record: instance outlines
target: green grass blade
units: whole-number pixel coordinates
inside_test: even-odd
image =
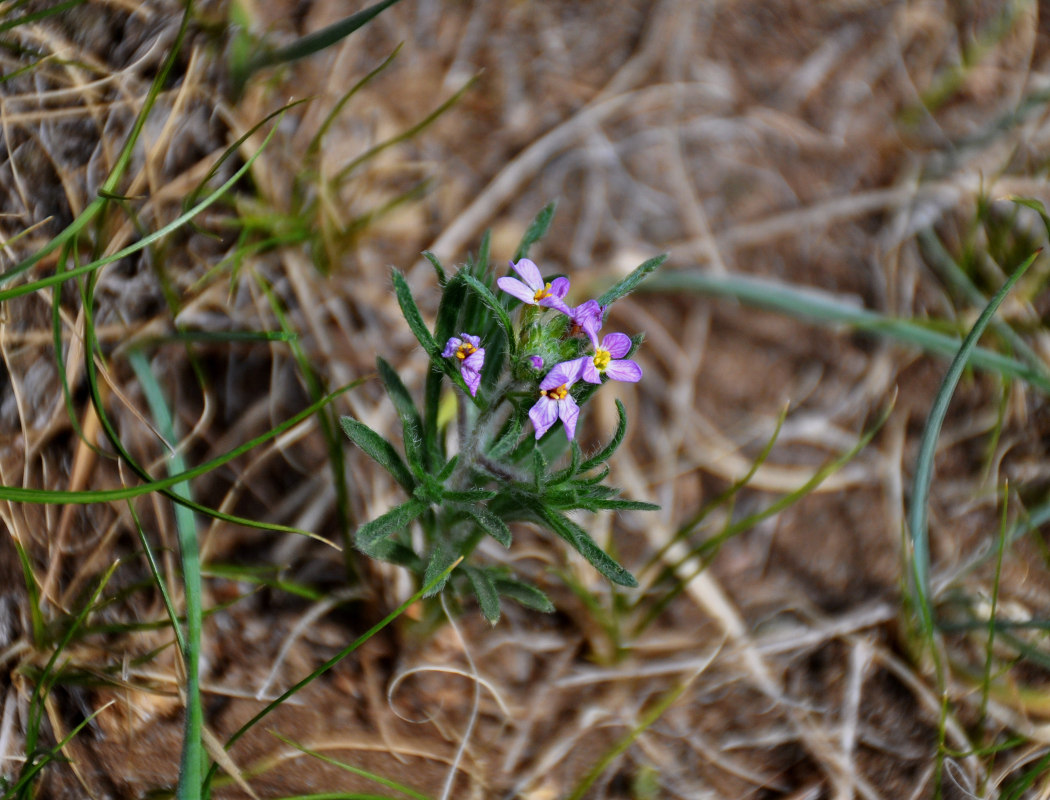
[[[186,713],[181,764],[176,797],[180,800],[192,800],[200,797],[203,772],[204,747],[202,739],[203,721],[199,677],[202,632],[203,596],[198,540],[193,512],[184,505],[175,504],[174,508],[185,598],[186,630],[182,648],[186,672]],[[173,418],[167,403],[145,356],[139,351],[131,351],[129,361],[143,390],[152,415],[160,433],[168,441],[177,441]],[[181,473],[185,471],[185,462],[177,450],[170,457],[170,472]],[[190,488],[187,481],[172,485],[172,492],[190,500]]]
[[[124,258],[146,248],[181,227],[215,202],[243,177],[261,154],[277,129],[275,125],[270,131],[260,148],[225,182],[214,192],[164,226],[111,255],[96,259],[84,265],[6,290],[0,290],[0,302],[35,292],[48,287],[55,286],[77,277],[95,272],[101,267]],[[0,283],[28,269],[41,258],[55,249],[52,245],[59,239],[61,234],[30,260],[0,276]]]
[[[339,396],[362,383],[364,379],[359,379],[330,394],[261,435],[205,463],[164,479],[150,480],[138,486],[107,490],[79,491],[37,489],[9,486],[0,486],[0,500],[46,504],[85,504],[125,500],[152,492],[168,490],[173,486],[203,475],[229,462],[260,445],[279,436],[330,403]],[[231,521],[284,532],[313,535],[295,528],[230,517]],[[194,504],[189,504],[191,508],[205,514],[218,515],[216,511]],[[188,502],[182,497],[176,499]]]
[[[934,627],[932,600],[930,593],[930,563],[928,531],[928,504],[933,475],[935,451],[940,432],[952,396],[979,338],[986,328],[1005,297],[1038,256],[1038,251],[1020,265],[987,305],[963,341],[949,367],[931,407],[920,443],[912,488],[912,501],[908,517],[908,525],[913,546],[912,561],[912,572],[922,631],[929,643],[933,645]]]
[[[419,122],[402,132],[376,145],[353,159],[338,171],[333,179],[335,185],[340,185],[357,166],[373,158],[380,153],[390,147],[413,138],[434,122],[459,101],[480,77],[475,75],[450,97]]]
[[[274,50],[257,53],[249,61],[245,68],[244,74],[236,77],[243,83],[254,72],[262,68],[289,62],[313,55],[333,45],[363,26],[400,0],[381,0],[381,1],[311,34],[302,37],[288,46]]]
[[[343,770],[367,779],[417,800],[430,800],[427,796],[410,787],[364,769],[345,763],[299,744],[274,731],[270,733],[284,743],[310,756]]]
[[[132,124],[130,131],[109,175],[99,188],[100,196],[93,201],[61,232],[39,251],[0,275],[0,285],[29,270],[48,255],[69,243],[94,220],[109,201],[102,195],[114,193],[131,161],[135,146],[149,116],[161,92],[167,84],[170,73],[178,58],[192,15],[192,2],[187,2],[179,30],[168,54],[150,85],[141,109]]]
[[[843,302],[815,289],[801,289],[768,280],[742,276],[717,276],[698,271],[666,273],[654,277],[644,285],[647,291],[689,291],[733,298],[748,304],[824,324],[839,324],[892,338],[938,356],[951,357],[958,352],[962,340],[930,329],[911,321],[889,317],[873,311]],[[1009,378],[1021,379],[1050,395],[1050,380],[1020,361],[980,347],[968,349],[968,365],[994,372]]]

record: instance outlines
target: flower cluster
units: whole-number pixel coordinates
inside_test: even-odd
[[[622,333],[609,333],[598,339],[607,309],[592,299],[572,308],[564,302],[570,287],[569,279],[561,277],[545,282],[536,264],[526,257],[511,265],[520,278],[504,277],[496,281],[499,288],[527,305],[552,309],[567,316],[571,324],[566,331],[568,336],[585,335],[591,346],[591,353],[556,363],[539,382],[539,396],[528,414],[539,440],[560,418],[568,439],[573,440],[580,408],[569,390],[579,381],[600,385],[603,376],[616,381],[637,382],[642,378],[642,370],[636,362],[625,358],[632,346],[631,338]],[[477,393],[485,351],[480,345],[479,337],[463,333],[448,339],[442,357],[458,359],[462,376],[473,397]],[[528,361],[535,370],[542,370],[545,362],[540,355],[528,355]]]

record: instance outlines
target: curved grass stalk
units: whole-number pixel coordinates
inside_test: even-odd
[[[738,275],[722,277],[697,271],[662,274],[652,278],[643,286],[646,291],[684,290],[733,298],[748,304],[824,324],[839,324],[897,340],[933,354],[945,357],[954,356],[959,350],[963,340],[930,329],[916,322],[887,316],[868,309],[845,303],[827,294],[814,289],[801,289],[768,280]],[[1011,357],[975,345],[967,349],[966,365],[994,372],[1009,378],[1023,380],[1046,394],[1050,394],[1050,371],[1039,369]]]

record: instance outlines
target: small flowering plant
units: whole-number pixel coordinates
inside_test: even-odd
[[[624,438],[627,422],[624,407],[618,400],[619,423],[610,443],[586,456],[577,441],[578,421],[588,400],[606,380],[638,382],[643,369],[630,357],[643,338],[603,329],[610,304],[631,291],[667,257],[650,259],[599,297],[569,306],[570,280],[563,276],[544,277],[538,265],[527,257],[530,246],[545,234],[553,213],[552,203],[533,221],[510,265],[512,273],[493,281],[485,236],[479,255],[450,276],[433,254],[425,254],[435,269],[442,294],[433,331],[426,325],[402,274],[393,272],[394,287],[404,318],[431,361],[421,411],[390,364],[377,358],[378,373],[403,424],[402,449],[352,417],[342,417],[342,427],[351,440],[397,479],[409,499],[357,529],[355,543],[367,555],[406,566],[428,584],[462,556],[464,563],[431,591],[436,594],[451,583],[459,594],[474,594],[485,617],[494,623],[499,619],[501,596],[538,610],[553,611],[553,605],[539,589],[513,576],[507,567],[481,564],[476,549],[486,536],[509,548],[512,542],[511,522],[531,522],[563,539],[615,585],[637,586],[634,576],[607,554],[568,513],[574,511],[653,510],[652,504],[619,498],[619,489],[605,485],[607,462]],[[454,427],[439,410],[449,406],[449,383],[458,389]],[[417,525],[423,536],[411,535]]]

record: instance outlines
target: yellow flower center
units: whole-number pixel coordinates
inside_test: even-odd
[[[593,363],[596,369],[600,372],[604,372],[608,366],[611,360],[611,355],[609,351],[599,348],[598,348],[593,358]]]
[[[559,401],[566,398],[568,392],[566,384],[563,384],[557,387],[547,390],[541,390],[541,395],[545,396],[556,401]]]
[[[543,299],[552,295],[551,288],[551,283],[547,282],[542,289],[537,290],[534,295],[534,301],[538,302]]]
[[[455,353],[455,357],[461,360],[465,360],[470,355],[476,352],[477,348],[469,342],[464,342],[460,344]]]

